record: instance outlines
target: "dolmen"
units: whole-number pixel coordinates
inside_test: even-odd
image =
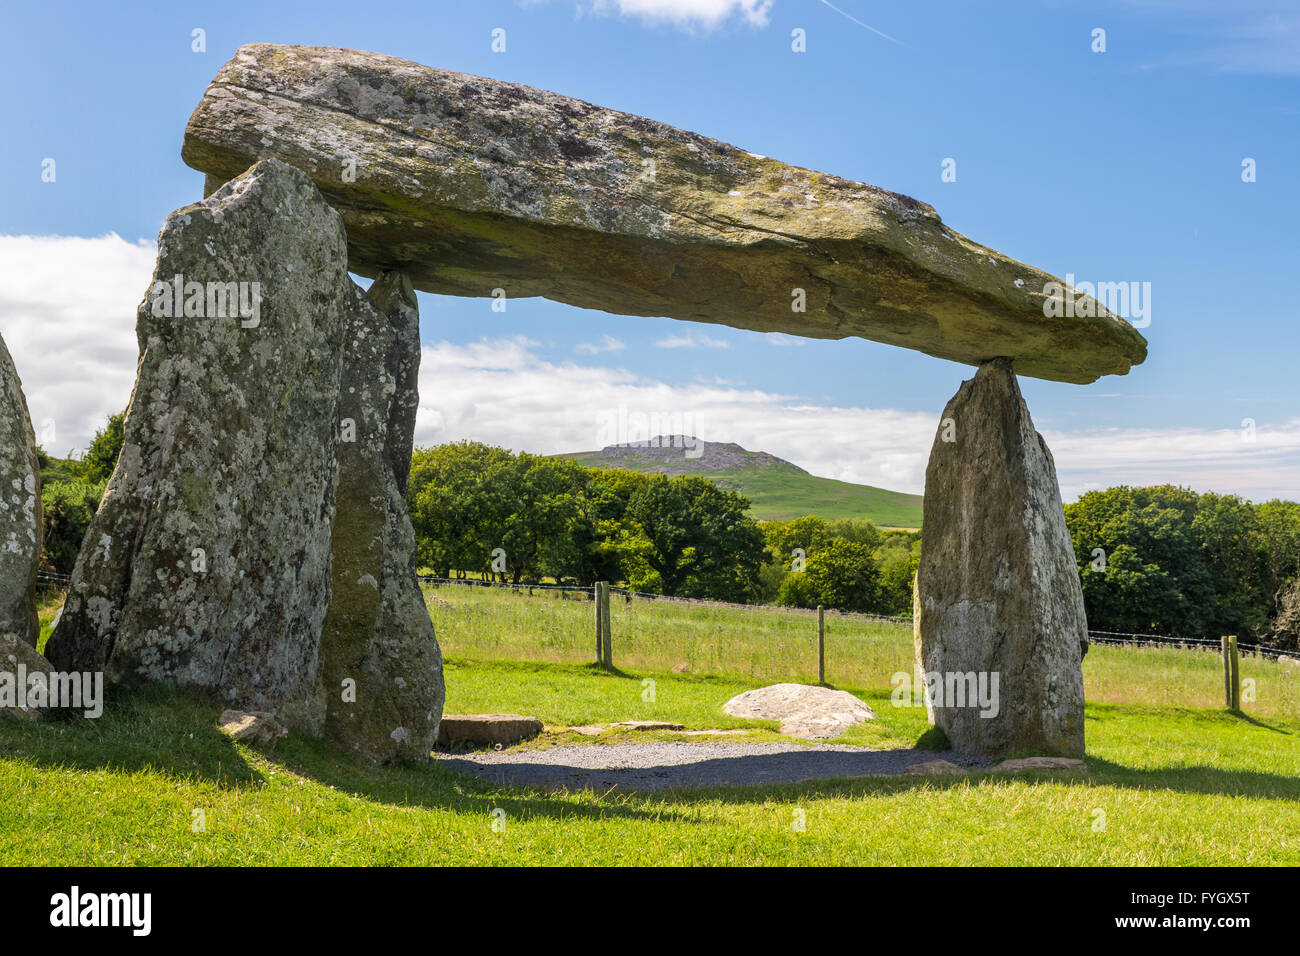
[[[221,69],[188,122],[182,158],[205,175],[205,199],[171,214],[160,235],[157,269],[138,314],[140,364],[120,461],[76,563],[69,600],[47,649],[54,666],[105,669],[113,681],[153,680],[214,690],[233,708],[264,712],[378,761],[426,756],[437,737],[444,693],[439,648],[415,578],[415,544],[405,499],[416,406],[419,334],[414,290],[466,296],[539,296],[607,312],[668,317],[820,338],[864,337],[977,367],[941,418],[928,470],[916,625],[919,670],[997,680],[1000,707],[928,694],[930,713],[956,749],[988,757],[1014,752],[1074,755],[1083,753],[1081,657],[1087,645],[1082,599],[1050,452],[1033,427],[1016,376],[1083,384],[1127,371],[1147,354],[1142,334],[1099,303],[1066,312],[1048,307],[1061,281],[951,231],[928,204],[872,186],[781,163],[684,130],[548,92],[347,49],[247,44]],[[347,273],[374,281],[364,293]]]

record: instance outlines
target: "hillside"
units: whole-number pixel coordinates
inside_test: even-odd
[[[922,496],[815,476],[786,460],[764,452],[749,451],[734,443],[702,442],[681,436],[660,436],[647,442],[608,446],[600,450],[560,455],[589,467],[621,467],[645,473],[690,474],[708,478],[720,486],[744,493],[752,502],[752,513],[758,520],[786,520],[810,514],[829,520],[844,518],[867,518],[884,527],[920,528],[922,512]]]

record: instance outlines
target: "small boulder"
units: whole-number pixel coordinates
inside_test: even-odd
[[[542,721],[532,717],[510,714],[474,714],[470,715],[443,715],[437,740],[438,746],[449,747],[465,744],[483,746],[508,746],[537,736],[543,731]]]
[[[787,683],[781,683],[743,693],[734,697],[723,706],[723,712],[734,717],[781,721],[780,734],[812,739],[837,737],[853,726],[876,718],[872,709],[858,698],[846,692],[818,686]]]

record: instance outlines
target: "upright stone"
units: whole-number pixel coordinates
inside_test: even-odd
[[[34,434],[20,381],[4,341],[0,338],[0,637],[10,634],[34,648],[39,634],[35,597],[35,584],[41,550],[42,522],[38,458]]]
[[[67,603],[47,649],[50,660],[60,670],[105,670],[112,681],[149,680],[214,689],[234,707],[271,712],[312,697],[321,629],[330,594],[330,548],[339,428],[339,384],[355,287],[346,274],[346,242],[342,223],[306,175],[279,161],[263,161],[201,201],[172,213],[162,229],[154,284],[139,309],[137,331],[141,356],[121,456],[76,562]]]
[[[930,697],[932,720],[946,732],[955,749],[978,756],[999,757],[1012,753],[1082,756],[1084,752],[1084,705],[1081,659],[1087,648],[1087,628],[1082,593],[1051,454],[1032,423],[1008,359],[986,361],[946,405],[926,473],[922,555],[917,580],[917,649],[919,666],[928,678],[943,680],[944,694]],[[981,685],[989,690],[997,674],[996,714],[970,699]]]
[[[342,442],[339,447],[339,479],[333,539],[332,599],[322,635],[320,691],[325,706],[325,735],[336,743],[379,761],[427,758],[437,738],[444,698],[441,659],[432,623],[416,578],[416,542],[405,499],[418,397],[416,391],[420,353],[417,305],[411,285],[399,273],[384,273],[366,295],[354,286],[349,311],[349,344],[341,385]]]

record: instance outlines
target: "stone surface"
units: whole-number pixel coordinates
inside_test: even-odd
[[[684,729],[684,725],[679,723],[649,720],[633,720],[616,722],[609,726],[622,730],[650,731],[680,731]]]
[[[416,543],[405,496],[414,429],[419,351],[418,313],[413,290],[398,274],[385,274],[364,294],[352,284],[348,313],[347,348],[341,381],[339,471],[332,542],[331,599],[321,638],[319,678],[328,739],[378,761],[427,758],[437,738],[444,697],[441,658],[430,616],[415,574]]]
[[[226,710],[219,716],[217,725],[220,730],[235,740],[253,745],[273,747],[278,740],[288,735],[288,731],[272,714],[265,712],[250,712],[235,710]]]
[[[476,714],[472,715],[443,715],[439,729],[437,744],[443,748],[464,744],[488,746],[507,746],[536,736],[544,730],[542,722],[532,717],[510,714]]]
[[[268,712],[300,704],[313,694],[321,629],[330,593],[330,548],[339,425],[339,385],[354,285],[347,275],[344,224],[304,174],[274,160],[260,163],[203,201],[172,213],[161,230],[155,280],[212,283],[246,282],[250,308],[254,281],[261,299],[256,316],[216,317],[221,302],[202,300],[203,316],[166,317],[161,286],[152,287],[138,313],[137,332],[141,356],[119,461],[76,563],[66,606],[47,648],[50,661],[61,670],[105,670],[110,682],[149,680],[214,689],[233,707]]]
[[[912,765],[906,768],[903,773],[921,775],[940,774],[965,773],[966,769],[942,758]]]
[[[41,549],[42,524],[39,470],[35,439],[20,381],[4,341],[0,337],[0,635],[14,634],[34,648],[39,634],[35,597],[35,585]]]
[[[734,717],[773,720],[780,721],[780,734],[809,738],[836,738],[853,726],[876,718],[871,708],[852,694],[819,686],[782,683],[742,693],[730,699],[723,707],[723,712]]]
[[[1294,668],[1300,668],[1300,660],[1284,655],[1279,655],[1277,659],[1279,665]]]
[[[1034,428],[1008,361],[999,360],[983,365],[974,378],[965,382],[945,409],[927,467],[921,560],[918,572],[916,632],[919,670],[928,675],[963,675],[998,679],[997,714],[947,698],[934,703],[927,694],[932,720],[946,732],[954,750],[992,759],[1015,751],[1080,757],[1084,751],[1083,687],[1080,661],[1087,648],[1087,628],[1081,589],[1050,451]]]
[[[1030,757],[1002,761],[991,768],[992,772],[1014,772],[1028,770],[1087,770],[1086,764],[1082,759],[1057,757]]]
[[[0,632],[0,717],[7,715],[21,719],[32,720],[38,719],[44,711],[38,706],[31,706],[26,692],[31,685],[24,680],[34,674],[44,674],[47,685],[52,668],[48,661],[18,634]]]
[[[971,364],[997,356],[1014,357],[1019,374],[1079,383],[1126,372],[1146,356],[1142,334],[1104,309],[1095,317],[1047,318],[1043,306],[1054,278],[949,230],[927,204],[868,185],[784,164],[690,132],[526,86],[439,70],[373,52],[260,44],[243,45],[217,75],[190,119],[181,155],[215,187],[262,157],[276,157],[307,171],[346,221],[351,271],[368,277],[399,268],[423,291],[469,296],[539,296],[614,313],[671,317],[822,338],[864,337]],[[804,290],[805,311],[794,311],[796,289]]]

